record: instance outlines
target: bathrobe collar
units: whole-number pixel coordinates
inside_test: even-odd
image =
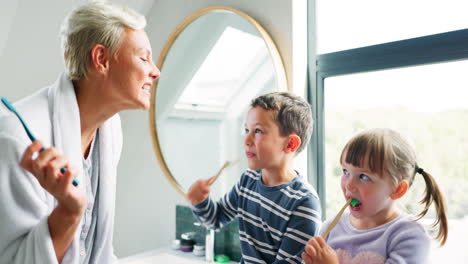
[[[93,255],[99,259],[103,258],[102,254],[108,258],[113,256],[112,247],[112,238],[114,218],[115,196],[115,186],[116,169],[121,145],[115,142],[121,140],[120,120],[117,114],[103,123],[99,129],[99,142],[100,154],[99,161],[100,167],[98,215],[96,238]],[[57,149],[62,151],[63,155],[68,159],[71,165],[77,167],[79,172],[76,176],[81,183],[83,183],[81,138],[81,126],[79,110],[74,87],[72,82],[66,73],[63,73],[49,91],[49,105],[52,116],[53,138],[52,142]],[[66,260],[75,260],[79,259],[79,244],[80,232],[76,232],[75,238],[63,259],[64,263],[70,263]]]
[[[82,183],[82,166],[81,133],[81,126],[79,110],[74,87],[72,82],[68,77],[64,72],[49,91],[49,101],[50,113],[52,113],[53,145],[58,149],[62,151],[64,157],[70,160],[71,165],[77,167],[79,172],[77,176],[78,180]]]

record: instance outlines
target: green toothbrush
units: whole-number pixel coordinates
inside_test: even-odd
[[[322,235],[322,236],[326,241],[326,239],[330,232],[335,226],[338,222],[345,210],[348,206],[350,203],[352,206],[356,206],[358,204],[359,200],[352,198],[354,199],[349,198],[346,203],[342,208],[340,211],[327,228],[325,232]]]

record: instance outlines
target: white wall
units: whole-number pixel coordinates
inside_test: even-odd
[[[78,1],[68,0],[50,0],[46,5],[40,1],[23,0],[21,1],[0,1],[0,8],[0,95],[5,96],[13,102],[32,93],[40,88],[50,84],[55,81],[59,74],[63,69],[63,64],[61,59],[60,44],[58,36],[61,22],[66,15]]]
[[[118,176],[114,244],[116,254],[121,257],[158,247],[168,246],[175,233],[175,204],[186,204],[183,198],[175,192],[161,171],[154,154],[149,131],[148,113],[141,111],[128,111],[121,113],[124,136],[124,145],[118,172]],[[0,1],[0,95],[8,97],[11,101],[15,101],[53,82],[63,70],[59,38],[59,26],[68,12],[84,0],[50,0],[44,1],[26,0]],[[305,25],[293,28],[293,12],[295,21],[304,20],[306,15],[305,0],[145,0],[115,0],[120,3],[128,2],[129,6],[146,14],[148,21],[147,31],[152,43],[155,60],[169,35],[180,21],[196,10],[213,5],[223,5],[233,7],[245,12],[257,20],[271,35],[281,53],[286,70],[289,85],[294,88],[297,93],[303,93],[306,57],[305,50]]]

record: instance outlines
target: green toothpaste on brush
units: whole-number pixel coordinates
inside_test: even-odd
[[[345,210],[348,206],[349,204],[353,206],[354,208],[359,202],[359,200],[357,199],[351,198],[353,199],[348,199],[345,204],[340,211],[333,220],[322,235],[323,238],[326,239],[328,235],[333,228],[338,222],[338,221]]]

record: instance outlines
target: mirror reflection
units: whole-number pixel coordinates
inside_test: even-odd
[[[235,184],[247,165],[243,145],[243,126],[245,115],[251,100],[259,94],[285,89],[286,83],[285,74],[279,57],[270,38],[258,24],[245,14],[226,9],[214,9],[194,15],[180,33],[168,41],[169,48],[166,56],[159,60],[159,64],[162,73],[153,93],[154,122],[157,127],[153,128],[158,157],[162,166],[172,183],[181,193],[185,193],[193,182],[200,178],[207,178],[216,174],[226,161],[237,162],[225,169],[213,186],[210,196],[218,198]]]

